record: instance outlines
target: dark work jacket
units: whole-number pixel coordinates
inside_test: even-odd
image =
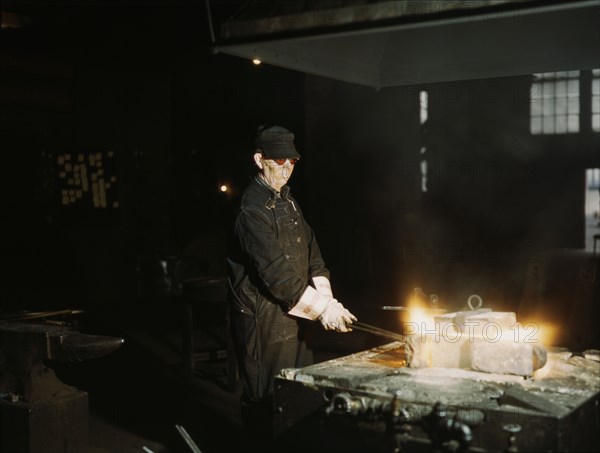
[[[257,297],[263,297],[287,311],[295,305],[311,281],[312,277],[321,276],[329,277],[329,272],[326,268],[312,229],[305,220],[297,202],[289,194],[289,186],[284,186],[279,194],[258,176],[251,181],[242,198],[239,212],[235,220],[233,248],[229,257],[230,280],[242,311],[245,308],[253,311]]]
[[[235,237],[231,244],[228,259],[230,290],[229,296],[232,334],[240,368],[240,375],[244,383],[244,395],[250,401],[258,401],[269,397],[272,391],[273,378],[282,368],[307,366],[313,359],[307,355],[303,335],[303,321],[285,314],[298,302],[314,276],[329,276],[312,230],[304,218],[298,204],[289,194],[289,187],[283,186],[280,195],[258,176],[251,181],[242,198],[234,226]]]

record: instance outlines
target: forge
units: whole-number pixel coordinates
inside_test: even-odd
[[[467,451],[474,452],[510,451],[597,451],[600,446],[600,352],[593,350],[575,353],[563,348],[507,340],[481,341],[481,331],[474,328],[472,337],[466,336],[459,342],[446,342],[431,331],[426,335],[415,333],[406,336],[404,341],[395,341],[370,349],[303,368],[283,370],[276,379],[274,399],[275,421],[274,428],[277,441],[285,445],[294,444],[299,451],[308,448],[331,452]],[[452,313],[440,316],[436,321],[456,324],[483,319],[501,326],[514,321],[514,315],[475,310],[468,313]]]

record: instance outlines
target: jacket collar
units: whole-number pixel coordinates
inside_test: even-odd
[[[257,174],[254,179],[255,183],[261,191],[266,192],[267,198],[265,205],[267,208],[272,209],[275,205],[276,201],[278,198],[284,201],[288,201],[288,197],[290,192],[290,187],[286,185],[282,186],[281,192],[278,192],[265,181]]]
[[[271,198],[275,199],[275,198],[279,197],[283,199],[283,200],[287,200],[288,196],[290,192],[290,187],[287,185],[282,186],[280,193],[277,191],[259,176],[261,175],[256,175],[255,180],[259,186],[269,191],[271,195]]]

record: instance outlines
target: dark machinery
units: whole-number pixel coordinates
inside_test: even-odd
[[[600,447],[600,365],[593,355],[575,355],[564,349],[549,349],[547,364],[529,377],[446,368],[407,368],[404,343],[395,342],[372,349],[299,369],[285,369],[276,380],[274,403],[275,415],[275,431],[278,443],[296,451],[361,452],[442,451],[454,452],[529,451],[598,451]]]

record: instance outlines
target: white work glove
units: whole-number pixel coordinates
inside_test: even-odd
[[[335,299],[332,298],[319,318],[319,319],[325,330],[332,330],[342,332],[348,332],[352,330],[349,326],[353,321],[357,321],[356,317],[340,303]]]
[[[330,282],[328,278],[323,276],[319,276],[311,278],[316,289],[320,294],[328,296],[333,298],[333,295]]]
[[[320,293],[314,288],[312,286],[308,286],[296,304],[288,313],[290,315],[311,320],[316,320],[322,314],[332,298]]]
[[[319,319],[326,330],[337,330],[343,332],[351,331],[346,324],[352,324],[353,321],[357,321],[356,317],[334,298],[329,280],[323,276],[317,276],[312,279],[315,287],[320,294],[328,296],[332,298],[332,300],[326,307]]]
[[[326,330],[333,330],[343,332],[348,332],[352,330],[346,326],[357,319],[340,303],[330,295],[331,291],[326,278],[323,276],[321,281],[317,280],[314,284],[327,294],[323,294],[311,286],[308,286],[296,305],[287,314],[311,320],[319,320]],[[321,286],[325,281],[327,285]]]

